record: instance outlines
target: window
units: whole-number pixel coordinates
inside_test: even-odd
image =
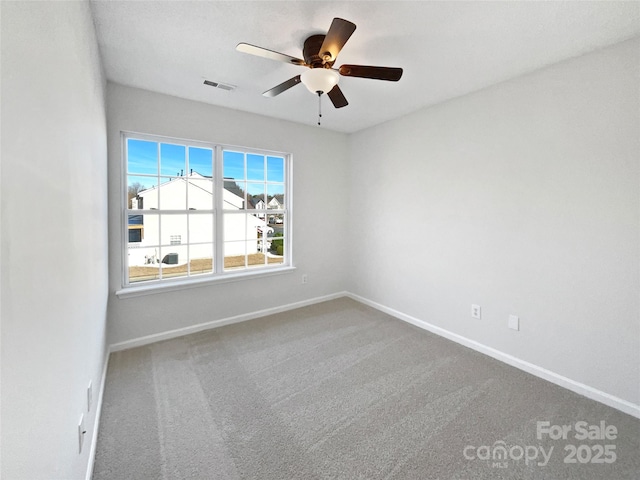
[[[143,235],[143,215],[128,215],[128,227],[129,243],[138,243],[142,241]]]
[[[216,278],[278,269],[291,266],[290,227],[290,155],[144,135],[123,134],[123,148],[126,171],[126,192],[123,197],[125,241],[123,287],[207,278]]]
[[[130,224],[129,229],[129,242],[132,243],[140,243],[142,240],[142,229],[137,227],[138,226],[131,226]]]

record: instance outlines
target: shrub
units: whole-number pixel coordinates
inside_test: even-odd
[[[275,233],[272,241],[271,242],[271,250],[277,252],[278,255],[282,255],[281,251],[283,251],[283,246],[284,242],[283,235],[281,232],[276,232],[278,233]]]

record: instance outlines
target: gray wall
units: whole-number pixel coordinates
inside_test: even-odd
[[[345,286],[347,250],[348,242],[346,238],[348,193],[347,174],[347,136],[315,127],[310,127],[109,83],[107,91],[109,144],[110,250],[109,343],[116,343],[166,331],[315,298],[343,290]],[[113,293],[121,287],[121,208],[120,204],[121,172],[120,131],[131,131],[288,152],[293,155],[293,255],[296,272],[279,275],[130,298],[119,298]],[[308,274],[308,284],[301,284],[301,274]]]
[[[1,247],[1,304],[2,463],[0,477],[8,479],[62,479],[83,478],[87,469],[97,401],[105,355],[105,337],[108,284],[106,131],[103,81],[94,30],[88,2],[1,2],[2,68],[1,79],[2,155],[1,201],[2,226]],[[87,430],[84,451],[79,455],[77,425],[83,411]],[[89,414],[86,410],[86,389],[90,380],[94,385],[94,406]]]
[[[639,405],[640,354],[639,259],[640,231],[639,104],[639,42],[635,40],[599,51],[357,133],[350,137],[351,292]],[[520,315],[521,332],[506,329],[508,314]],[[482,321],[470,318],[471,303],[482,305]]]
[[[109,166],[102,77],[88,2],[1,2],[2,67],[1,290],[2,478],[81,478],[86,473],[89,449],[77,454],[76,424],[86,405],[86,387],[91,379],[97,397],[105,348],[105,317],[109,303],[109,344],[347,290],[639,405],[640,351],[640,220],[638,41],[624,43],[349,136],[116,85],[107,85]],[[294,159],[294,273],[119,300],[113,293],[120,287],[120,129],[292,152]],[[521,332],[506,329],[509,312],[521,316]],[[483,305],[483,320],[470,319],[470,303]],[[95,410],[86,415],[87,441],[92,434]],[[309,284],[301,285],[301,274],[309,274]]]

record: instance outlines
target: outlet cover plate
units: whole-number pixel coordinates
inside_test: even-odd
[[[481,306],[474,304],[472,304],[471,309],[471,315],[472,317],[477,319],[481,319]]]
[[[519,331],[519,317],[515,315],[509,315],[508,324],[509,328],[514,330]]]

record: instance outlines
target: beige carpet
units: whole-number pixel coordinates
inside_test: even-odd
[[[342,299],[112,354],[110,358],[93,479],[503,479],[640,479],[640,421],[348,299]],[[575,440],[575,424],[580,420],[591,426],[604,422],[617,428],[616,440]],[[572,426],[567,440],[537,439],[537,421]],[[613,463],[590,463],[612,459]]]

